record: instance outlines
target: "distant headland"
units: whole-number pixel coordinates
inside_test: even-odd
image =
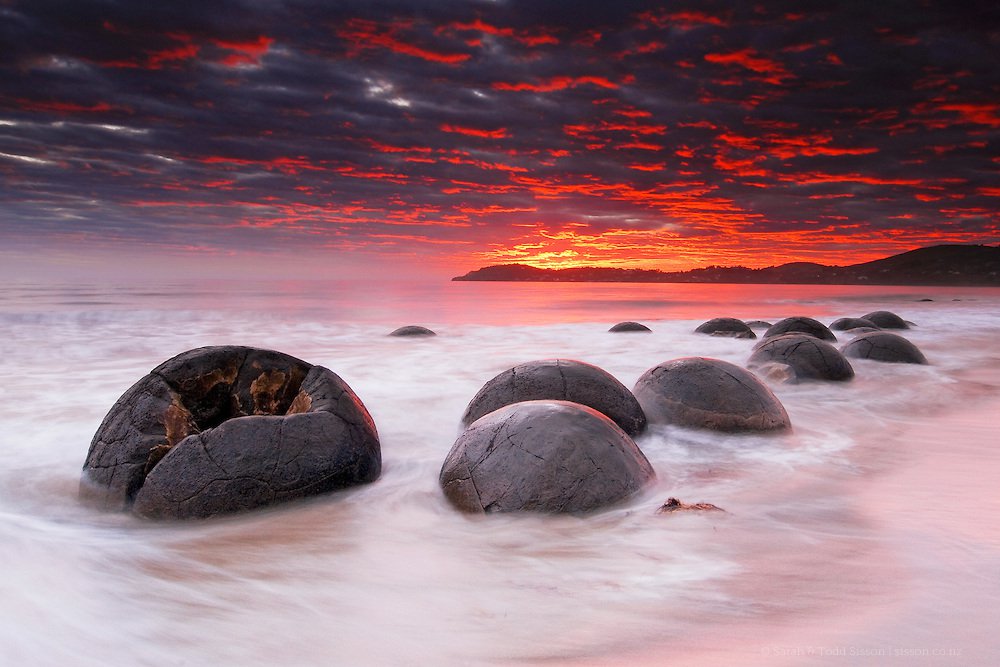
[[[454,281],[582,282],[693,283],[781,284],[830,284],[1000,286],[1000,246],[974,245],[936,245],[906,252],[878,260],[847,266],[831,266],[807,262],[797,262],[757,269],[739,266],[729,267],[714,266],[678,272],[667,272],[654,269],[587,267],[559,269],[543,269],[521,264],[510,264],[487,266],[453,278]]]

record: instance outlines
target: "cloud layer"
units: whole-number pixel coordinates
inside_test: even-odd
[[[4,181],[0,228],[9,252],[37,253],[61,245],[205,255],[281,251],[335,257],[355,251],[392,258],[415,258],[457,269],[522,260],[542,266],[607,264],[679,269],[708,264],[765,265],[803,259],[846,264],[938,242],[1000,242],[1000,69],[1000,14],[993,3],[637,2],[347,2],[236,0],[209,3],[59,2],[1,2],[0,171]]]

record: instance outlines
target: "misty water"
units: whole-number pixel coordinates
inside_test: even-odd
[[[5,664],[45,665],[882,664],[992,664],[1000,649],[996,626],[1000,601],[1000,453],[1000,290],[965,288],[693,285],[380,284],[289,282],[264,285],[221,283],[124,288],[11,284],[0,291],[4,383],[0,387],[0,649]],[[752,437],[656,426],[636,440],[659,476],[647,490],[623,505],[587,516],[463,515],[449,507],[436,482],[441,464],[459,432],[459,417],[481,384],[513,365],[536,359],[569,357],[601,366],[630,388],[645,370],[668,359],[698,355],[745,364],[753,342],[693,334],[696,324],[715,316],[775,320],[795,314],[825,321],[890,309],[919,325],[905,333],[931,361],[929,366],[853,361],[857,377],[850,383],[771,384],[794,423],[791,434]],[[221,343],[272,348],[333,369],[351,385],[377,422],[384,472],[375,484],[246,515],[161,524],[85,507],[77,499],[80,470],[92,436],[114,400],[151,368],[185,349]],[[721,506],[725,513],[656,514],[657,508],[669,497]],[[440,335],[426,339],[391,338],[385,334],[406,323],[428,326]],[[620,320],[640,320],[654,330],[648,334],[612,334],[606,330]]]

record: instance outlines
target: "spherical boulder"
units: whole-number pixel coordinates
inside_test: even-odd
[[[872,360],[884,362],[923,364],[928,363],[922,352],[909,340],[897,334],[881,331],[877,331],[869,333],[862,334],[845,345],[842,349],[843,354],[847,357]]]
[[[609,329],[609,332],[651,332],[650,328],[640,323],[632,321],[624,321],[626,322],[621,322],[614,325]]]
[[[400,337],[410,337],[431,336],[435,336],[436,334],[433,330],[419,325],[409,325],[407,326],[399,327],[388,334],[389,336]]]
[[[149,518],[190,518],[240,511],[374,481],[381,472],[381,452],[376,428],[364,405],[345,382],[332,371],[275,351],[237,346],[217,346],[191,350],[166,361],[138,381],[114,404],[93,438],[82,475],[81,496],[106,508],[129,509]]]
[[[772,323],[767,321],[759,320],[751,320],[746,322],[746,325],[752,329],[767,329],[771,327]]]
[[[814,337],[818,339],[832,342],[837,340],[832,331],[820,322],[812,318],[800,316],[783,319],[768,328],[763,337],[768,338],[789,333],[803,333]]]
[[[582,513],[617,503],[633,495],[656,476],[652,467],[631,438],[606,416],[586,406],[564,401],[526,401],[505,406],[478,419],[461,434],[447,456],[440,471],[439,482],[447,499],[456,507],[466,512],[483,513],[524,511]]]
[[[790,421],[784,407],[770,389],[752,373],[738,366],[721,360],[698,357],[688,357],[665,362],[646,371],[638,380],[633,391],[651,424],[673,424],[682,426],[732,432],[749,431],[772,431],[790,428]]]
[[[848,381],[854,377],[854,371],[847,359],[835,348],[830,344],[805,334],[787,334],[766,339],[757,347],[748,360],[748,366],[754,368],[773,363],[783,364],[790,367],[795,381],[813,380]]]
[[[748,325],[738,318],[723,317],[711,319],[700,325],[695,329],[695,333],[699,333],[720,336],[725,336],[744,339],[755,339],[756,335]]]
[[[863,319],[868,320],[878,327],[884,329],[907,329],[911,327],[898,315],[889,311],[874,311],[863,316]]]
[[[862,328],[867,329],[877,330],[879,327],[869,320],[864,318],[853,318],[846,317],[838,319],[831,323],[829,328],[834,331],[845,331]]]
[[[598,367],[580,361],[565,359],[550,359],[528,362],[509,369],[487,382],[468,404],[461,422],[467,426],[484,415],[512,403],[542,399],[570,401],[591,407],[611,418],[628,434],[634,436],[644,432],[646,425],[646,418],[638,402],[629,390],[609,373]]]

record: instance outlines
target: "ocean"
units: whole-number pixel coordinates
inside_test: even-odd
[[[372,283],[226,282],[128,287],[10,284],[0,289],[3,372],[0,398],[0,656],[11,665],[813,665],[869,664],[994,665],[1000,649],[1000,320],[1000,288],[647,284]],[[570,358],[601,366],[630,388],[646,369],[676,357],[707,356],[745,365],[754,342],[693,334],[696,325],[718,315],[770,321],[801,314],[824,321],[890,309],[917,325],[904,333],[929,359],[927,367],[852,360],[857,377],[849,383],[769,384],[788,411],[794,429],[783,435],[734,435],[656,426],[636,440],[657,472],[657,482],[623,505],[585,516],[461,515],[445,501],[437,482],[442,462],[458,435],[463,408],[485,382],[509,367],[535,359]],[[189,348],[225,343],[272,348],[332,369],[351,385],[375,419],[382,445],[383,476],[370,485],[248,514],[188,522],[152,522],[84,506],[77,497],[80,472],[91,438],[109,408],[128,387],[161,362]],[[726,512],[656,514],[667,497],[716,504]],[[388,337],[388,332],[408,323],[428,326],[439,335],[422,339]],[[644,322],[650,334],[608,333],[622,319]]]

